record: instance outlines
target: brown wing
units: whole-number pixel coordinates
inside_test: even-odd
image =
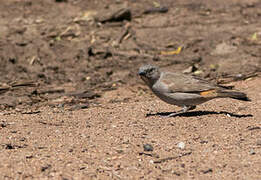
[[[194,93],[198,93],[203,95],[208,94],[207,92],[213,93],[222,88],[214,84],[202,79],[198,77],[175,73],[165,72],[161,78],[161,82],[167,85],[168,85],[170,92],[177,92]]]

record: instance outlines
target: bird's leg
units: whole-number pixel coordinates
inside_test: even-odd
[[[185,113],[189,111],[190,110],[192,110],[196,108],[196,106],[186,106],[184,105],[182,109],[176,112],[170,114],[166,117],[173,117],[181,113]]]
[[[197,107],[195,106],[189,106],[187,110],[187,111],[192,110],[193,110]]]

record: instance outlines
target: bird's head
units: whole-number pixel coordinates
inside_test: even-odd
[[[147,85],[151,87],[160,77],[160,72],[158,67],[157,66],[149,65],[145,65],[141,67],[140,66],[138,74],[141,78]]]

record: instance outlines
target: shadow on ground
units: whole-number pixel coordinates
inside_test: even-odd
[[[249,117],[253,117],[253,115],[251,114],[237,114],[224,111],[217,112],[213,111],[190,111],[192,112],[180,113],[173,116],[170,116],[173,117],[177,116],[186,117],[200,116],[209,115],[217,115],[222,114],[233,117],[242,118]],[[155,116],[166,117],[171,117],[169,116],[169,115],[173,113],[176,113],[174,112],[161,112],[157,113],[150,113],[146,114],[146,117]]]

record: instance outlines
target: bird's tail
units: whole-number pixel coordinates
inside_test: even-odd
[[[246,101],[251,101],[247,96],[245,93],[234,91],[224,90],[220,92],[218,92],[218,96],[221,97],[227,97],[239,100]]]

